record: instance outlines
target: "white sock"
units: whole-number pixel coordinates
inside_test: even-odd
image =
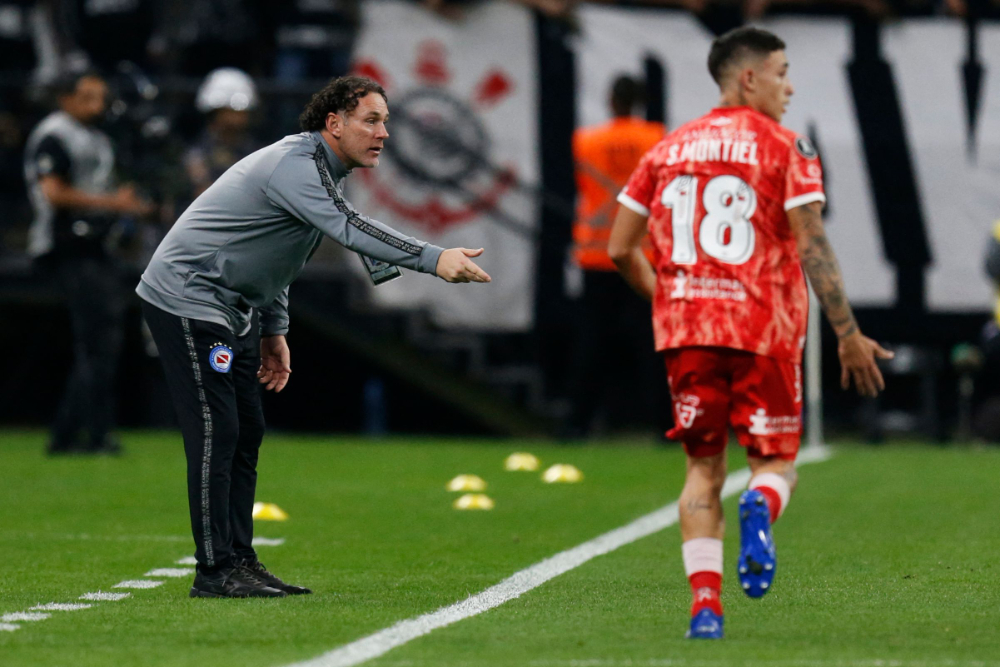
[[[721,574],[723,570],[723,540],[714,538],[695,538],[682,543],[682,552],[686,576],[690,577],[693,573],[709,571]]]
[[[780,504],[777,515],[779,518],[786,508],[791,496],[791,489],[786,479],[782,476],[776,473],[770,472],[766,472],[755,475],[751,480],[747,488],[752,489],[763,487],[769,488],[775,492],[780,499]]]

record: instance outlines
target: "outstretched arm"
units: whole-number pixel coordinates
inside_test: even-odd
[[[647,217],[624,206],[619,206],[617,214],[611,231],[608,250],[610,257],[625,280],[643,298],[651,302],[654,296],[656,284],[656,272],[642,250],[642,242],[647,232]]]
[[[885,387],[884,380],[875,359],[889,359],[894,356],[892,352],[886,350],[873,340],[861,334],[846,294],[838,261],[826,236],[821,215],[822,203],[815,202],[788,210],[788,218],[795,237],[802,266],[827,318],[830,322],[838,338],[838,353],[841,364],[841,388],[848,389],[852,377],[858,392],[864,396],[874,397]]]
[[[483,251],[460,248],[444,249],[403,234],[383,223],[360,214],[344,197],[331,175],[327,164],[320,154],[310,159],[286,159],[276,168],[267,186],[267,195],[272,203],[299,219],[315,227],[345,247],[375,259],[406,268],[438,276],[449,282],[490,282],[490,277],[469,258],[479,256]]]

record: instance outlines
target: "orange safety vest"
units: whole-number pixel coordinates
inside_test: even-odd
[[[573,136],[573,153],[576,166],[576,178],[578,194],[576,218],[573,230],[574,245],[573,256],[578,265],[585,270],[612,271],[617,270],[607,251],[611,229],[617,209],[616,199],[643,155],[666,135],[666,127],[662,124],[631,117],[619,117],[599,126],[577,129]],[[647,237],[643,247],[652,262],[652,250]]]

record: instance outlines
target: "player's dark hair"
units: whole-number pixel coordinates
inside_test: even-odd
[[[372,79],[361,76],[343,76],[332,80],[323,88],[312,96],[299,119],[302,131],[318,131],[324,129],[327,116],[331,113],[339,114],[352,112],[358,105],[360,100],[369,94],[378,92],[388,104],[387,96],[382,86]]]
[[[748,56],[767,56],[772,52],[785,49],[786,45],[782,40],[772,33],[761,29],[748,26],[744,26],[730,31],[718,37],[713,41],[708,58],[708,68],[715,82],[721,85],[726,72],[730,66],[739,62]]]
[[[50,87],[52,95],[57,99],[75,93],[80,81],[86,78],[96,78],[105,81],[105,77],[97,69],[80,69],[68,70],[61,73],[53,80]]]
[[[645,101],[645,87],[643,83],[631,77],[622,75],[616,78],[613,83],[611,93],[611,105],[613,113],[616,117],[627,116],[631,114],[635,106]]]

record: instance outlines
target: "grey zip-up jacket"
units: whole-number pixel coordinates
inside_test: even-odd
[[[326,235],[346,247],[378,260],[434,275],[441,248],[401,234],[387,226],[357,213],[343,195],[342,182],[349,173],[318,131],[289,136],[246,157],[232,167],[190,205],[158,246],[135,291],[141,298],[174,315],[221,324],[240,336],[249,329],[253,308],[260,308],[261,335],[285,334],[288,329],[288,288]]]

